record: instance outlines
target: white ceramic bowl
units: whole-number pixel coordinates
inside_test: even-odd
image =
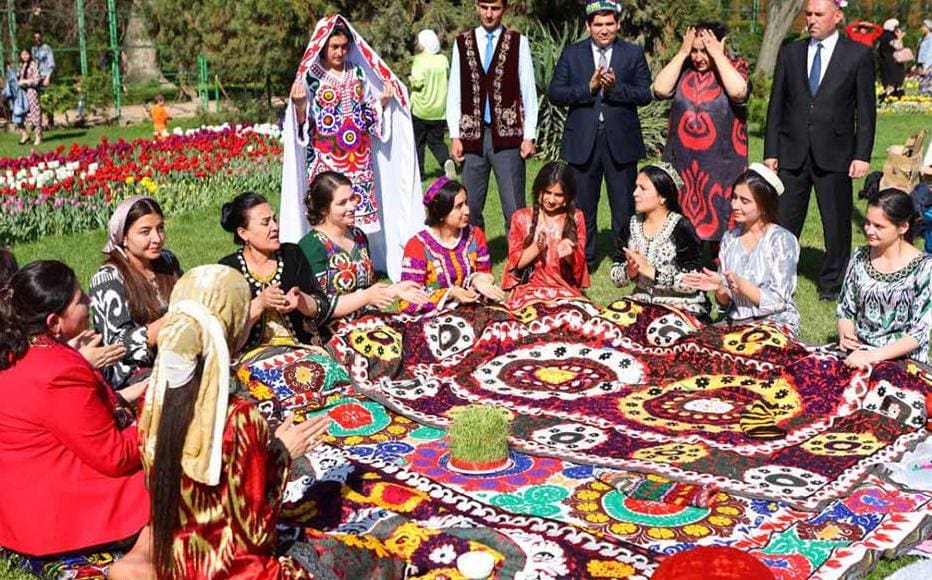
[[[492,572],[495,565],[495,560],[491,553],[481,551],[472,551],[460,555],[457,559],[457,567],[459,572],[468,579],[484,579],[489,577]]]

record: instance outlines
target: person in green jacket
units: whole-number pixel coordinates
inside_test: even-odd
[[[446,98],[450,64],[446,56],[440,53],[440,42],[435,32],[429,29],[420,30],[417,38],[419,51],[413,58],[411,73],[411,108],[418,163],[421,174],[424,175],[425,145],[429,146],[431,151],[449,179],[455,178],[455,165],[449,154],[447,146],[444,141]]]

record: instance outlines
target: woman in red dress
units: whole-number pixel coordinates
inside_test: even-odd
[[[512,291],[507,303],[510,308],[519,309],[531,302],[582,297],[581,290],[589,287],[590,281],[585,256],[586,233],[583,214],[575,205],[576,192],[572,171],[563,162],[551,162],[543,167],[536,178],[532,189],[533,207],[520,209],[513,216],[508,234],[508,258],[503,275],[502,289]]]
[[[115,395],[80,352],[65,343],[87,329],[88,300],[71,269],[59,261],[39,261],[25,266],[11,278],[0,299],[0,546],[30,556],[47,556],[118,544],[125,548],[148,522],[149,508],[135,426],[123,426]]]
[[[310,577],[300,563],[276,553],[276,524],[290,462],[316,446],[330,422],[326,414],[297,424],[288,419],[271,435],[269,426],[252,404],[230,394],[230,355],[247,335],[251,288],[239,271],[220,264],[196,267],[180,278],[173,291],[166,321],[158,336],[158,353],[140,420],[141,446],[152,493],[152,562],[156,577],[193,579],[236,578],[265,579]],[[146,573],[149,562],[137,561],[122,571],[122,577],[139,577]]]
[[[663,161],[672,164],[679,173],[684,183],[679,200],[682,213],[693,225],[700,239],[718,242],[728,229],[731,212],[732,182],[747,168],[747,103],[750,93],[749,70],[746,61],[729,56],[725,46],[726,26],[720,23],[704,22],[687,29],[681,48],[656,77],[652,89],[657,99],[672,99],[668,137],[663,154]],[[713,253],[717,255],[717,243],[713,243]]]

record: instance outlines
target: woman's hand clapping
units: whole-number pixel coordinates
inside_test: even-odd
[[[289,415],[275,431],[275,435],[282,443],[288,451],[292,459],[297,459],[317,447],[321,442],[322,437],[329,427],[332,420],[326,415],[319,415],[300,423],[294,423],[294,415]]]

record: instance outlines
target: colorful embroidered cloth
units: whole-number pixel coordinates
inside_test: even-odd
[[[718,493],[718,488],[713,484],[703,484],[699,485],[677,482],[655,475],[642,475],[624,472],[601,472],[597,474],[597,479],[607,484],[624,495],[637,500],[657,502],[679,506],[690,506],[702,508],[710,507]]]
[[[515,313],[478,306],[455,308],[426,322],[416,317],[372,315],[341,325],[331,344],[363,393],[412,419],[436,427],[448,426],[451,409],[476,402],[503,406],[513,411],[512,446],[522,451],[617,469],[653,473],[689,483],[717,483],[723,490],[751,497],[786,502],[804,509],[818,509],[851,491],[878,462],[894,460],[925,438],[923,399],[931,381],[925,371],[908,372],[896,363],[880,363],[870,373],[851,371],[838,356],[806,347],[775,326],[709,327],[697,332],[691,318],[670,309],[622,300],[602,309],[583,302],[553,306],[536,304]],[[772,414],[768,421],[786,433],[779,440],[748,437],[748,413],[759,412],[759,403]]]

